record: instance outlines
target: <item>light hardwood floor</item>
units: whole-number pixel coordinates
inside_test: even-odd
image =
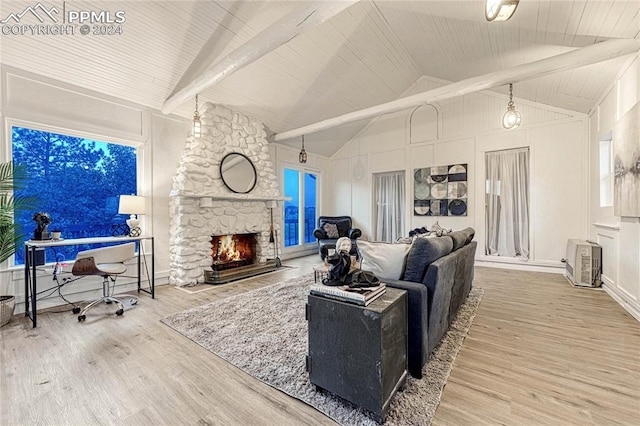
[[[241,282],[218,286],[193,295],[169,286],[158,286],[155,301],[143,294],[137,307],[119,318],[100,315],[100,309],[88,312],[86,323],[79,323],[72,313],[41,313],[35,330],[23,316],[15,316],[9,325],[0,328],[0,425],[119,424],[144,425],[267,425],[335,424],[310,407],[254,379],[160,323],[161,318],[195,306],[311,272],[318,259],[314,256],[285,262],[292,267]],[[559,275],[476,268],[475,285],[486,291],[469,334],[457,358],[433,424],[442,425],[507,424],[511,425],[566,424],[640,424],[640,325],[603,291],[573,288]]]

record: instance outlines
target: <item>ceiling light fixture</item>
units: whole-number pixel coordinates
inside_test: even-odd
[[[505,21],[509,19],[514,13],[518,5],[519,0],[486,0],[485,7],[485,16],[488,21]]]
[[[307,154],[304,147],[304,135],[302,135],[302,146],[301,150],[299,154],[299,163],[303,163],[303,164],[307,162]]]
[[[197,138],[201,137],[201,123],[200,116],[198,110],[198,96],[196,93],[195,102],[195,110],[193,120],[193,136]]]
[[[514,129],[520,126],[521,120],[521,114],[517,111],[516,111],[514,103],[512,99],[513,97],[512,93],[513,89],[513,84],[509,83],[509,102],[507,108],[507,110],[503,116],[502,120],[502,124],[505,129]]]

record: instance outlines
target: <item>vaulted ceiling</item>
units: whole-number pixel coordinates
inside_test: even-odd
[[[508,22],[486,22],[484,15],[484,0],[406,1],[362,0],[327,21],[312,28],[227,77],[200,94],[200,100],[224,104],[255,116],[277,133],[396,99],[423,75],[453,82],[535,61],[614,38],[640,39],[640,1],[562,0],[521,0],[514,16]],[[125,11],[126,18],[120,35],[31,36],[27,35],[0,35],[0,60],[5,64],[158,109],[168,97],[211,63],[224,57],[303,4],[293,1],[66,1],[65,7],[80,10]],[[627,56],[518,83],[513,90],[516,97],[586,114],[604,92],[630,57]],[[367,124],[362,120],[306,136],[305,141],[309,151],[329,156]],[[0,4],[0,17],[4,18],[37,2],[3,0]],[[194,99],[179,106],[173,113],[186,117],[193,116]],[[63,7],[61,1],[42,1],[43,5]],[[500,86],[493,90],[506,95],[508,87]],[[298,147],[299,139],[282,142]]]

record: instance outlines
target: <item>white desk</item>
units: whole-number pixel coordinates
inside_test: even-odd
[[[134,241],[150,240],[151,244],[151,273],[148,290],[141,287],[141,260],[144,255],[144,251],[141,243],[139,246],[137,261],[137,284],[138,294],[142,291],[151,295],[151,299],[155,298],[154,285],[155,274],[154,255],[154,237],[150,236],[139,236],[135,237],[95,237],[72,239],[50,240],[30,240],[25,242],[25,315],[31,319],[33,324],[34,329],[37,325],[37,284],[36,263],[35,261],[37,248],[57,247],[62,246],[96,244],[100,243],[117,244],[122,244]],[[31,307],[29,303],[31,300]]]

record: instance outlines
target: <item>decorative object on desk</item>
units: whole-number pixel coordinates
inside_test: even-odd
[[[137,237],[141,235],[140,221],[137,215],[145,214],[146,210],[146,203],[144,197],[135,195],[120,195],[119,209],[118,214],[130,214],[130,218],[126,222],[129,229],[129,236]]]
[[[259,380],[315,408],[341,424],[362,425],[377,425],[366,412],[329,393],[316,390],[309,380],[309,376],[305,369],[305,359],[308,349],[308,324],[305,318],[305,303],[314,278],[309,275],[306,279],[298,277],[288,281],[212,302],[162,319],[163,323],[194,342]],[[474,287],[438,347],[431,355],[428,362],[423,368],[423,379],[408,378],[403,390],[391,402],[389,412],[386,418],[388,424],[428,425],[434,417],[441,395],[459,351],[475,316],[476,311],[482,297],[483,290]]]
[[[61,240],[61,230],[57,229],[52,231],[51,232],[51,238],[56,241]]]
[[[111,227],[111,233],[113,237],[122,237],[127,236],[131,233],[130,232],[129,226],[125,223],[121,223],[117,224],[112,224]]]
[[[36,228],[34,229],[33,238],[35,240],[47,240],[51,238],[50,234],[47,228],[52,222],[52,220],[49,214],[45,212],[38,212],[34,214],[32,219],[36,222]]]

